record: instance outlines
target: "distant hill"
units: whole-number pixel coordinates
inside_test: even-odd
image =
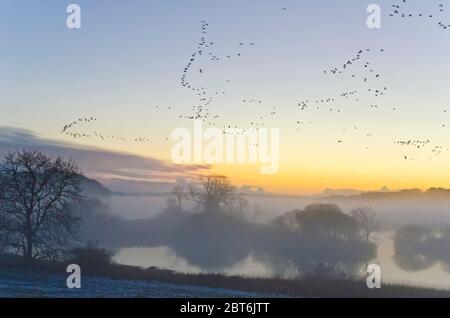
[[[357,194],[349,195],[332,195],[324,197],[322,199],[334,200],[338,199],[357,200],[381,200],[404,199],[450,199],[450,189],[440,188],[431,188],[427,190],[415,189],[405,189],[394,191],[380,191],[366,192]]]
[[[107,196],[112,194],[112,192],[106,187],[96,180],[88,178],[89,177],[83,176],[82,175],[81,184],[82,189],[84,195],[90,197]]]
[[[321,196],[343,196],[358,195],[364,192],[361,192],[363,191],[352,189],[336,189],[326,188],[321,194]]]
[[[240,189],[239,187],[239,192],[244,195],[257,195],[261,196],[268,195],[272,195],[271,193],[267,192],[262,188],[261,187],[244,185]]]
[[[173,189],[176,184],[175,183],[165,182],[140,181],[134,180],[129,180],[113,178],[104,182],[111,190],[111,191],[118,192],[125,194],[163,194],[170,193]]]

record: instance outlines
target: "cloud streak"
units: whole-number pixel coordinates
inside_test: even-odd
[[[21,128],[9,126],[0,126],[0,154],[3,155],[9,151],[13,151],[17,149],[38,149],[49,154],[56,156],[61,156],[67,159],[73,159],[79,166],[87,176],[102,180],[117,179],[148,181],[164,181],[175,182],[176,178],[193,179],[198,175],[207,172],[211,167],[207,165],[176,165],[154,158],[119,152],[93,147],[82,146],[41,137],[29,130]]]

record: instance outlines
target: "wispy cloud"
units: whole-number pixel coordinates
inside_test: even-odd
[[[199,174],[206,172],[210,167],[207,165],[175,165],[158,159],[131,154],[106,150],[99,148],[82,146],[41,137],[29,130],[21,128],[6,126],[0,126],[0,154],[3,155],[7,152],[19,149],[38,149],[49,154],[61,156],[68,159],[73,159],[79,166],[87,176],[93,177],[101,180],[116,179],[136,180],[145,181],[174,181],[178,178],[190,179],[194,178]]]

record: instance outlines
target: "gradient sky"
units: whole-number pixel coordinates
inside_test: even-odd
[[[398,1],[324,1],[252,1],[230,0],[225,1],[83,0],[73,1],[82,8],[82,29],[70,31],[66,26],[66,6],[72,2],[57,0],[34,1],[16,0],[0,0],[0,37],[3,43],[0,53],[0,125],[25,128],[47,138],[141,155],[169,161],[173,142],[165,140],[174,128],[181,127],[192,128],[192,121],[177,118],[197,104],[197,97],[180,85],[180,75],[201,37],[201,19],[209,22],[208,39],[215,43],[215,52],[221,57],[241,51],[242,57],[216,63],[205,61],[193,67],[204,69],[204,74],[194,74],[192,79],[211,90],[227,91],[226,95],[216,98],[210,108],[211,113],[220,115],[219,125],[237,125],[245,129],[262,115],[266,127],[280,128],[280,172],[274,175],[261,176],[257,165],[217,165],[214,170],[229,175],[235,183],[257,185],[278,193],[315,193],[326,187],[369,190],[387,186],[392,189],[435,186],[450,187],[449,146],[450,127],[442,128],[443,123],[450,124],[450,29],[444,30],[437,26],[437,20],[390,18],[391,4]],[[366,85],[348,75],[333,78],[322,71],[341,65],[360,50],[371,48],[370,63],[383,76],[379,86],[388,86],[388,95],[376,98],[365,93]],[[97,139],[74,140],[60,134],[62,126],[78,118],[92,116],[99,120],[93,125],[83,125],[88,132],[94,130],[130,138],[146,135],[151,142],[141,143],[113,141],[102,142]],[[339,100],[340,114],[326,109],[300,111],[296,105],[302,100],[338,96],[344,91],[360,90],[359,101]],[[366,8],[369,3],[378,3],[382,9],[382,29],[374,30],[366,27]],[[412,12],[435,12],[439,1],[417,1],[408,1]],[[416,149],[396,145],[393,141],[409,139],[432,140],[426,148]],[[242,104],[242,98],[263,100],[261,105]],[[443,147],[443,153],[436,157],[430,150],[437,145]],[[450,8],[438,17],[450,24]],[[254,42],[256,46],[239,48],[239,42]],[[312,123],[297,130],[297,120]],[[277,115],[269,116],[273,106],[277,106]],[[379,109],[370,109],[371,104],[379,104]]]

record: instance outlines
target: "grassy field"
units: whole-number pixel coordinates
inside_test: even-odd
[[[255,278],[236,276],[229,276],[218,274],[184,274],[162,269],[154,268],[143,269],[138,267],[113,264],[99,268],[87,268],[82,266],[82,274],[110,279],[131,280],[138,282],[158,282],[175,285],[186,286],[192,286],[230,290],[277,296],[314,298],[319,297],[332,298],[336,297],[353,298],[407,298],[440,297],[450,298],[450,291],[393,284],[383,284],[381,289],[368,289],[364,281],[311,277],[295,280],[272,278]],[[32,271],[42,274],[64,274],[66,266],[62,263],[41,263],[36,265]],[[0,267],[0,275],[2,270],[20,270],[18,266],[10,264]]]

